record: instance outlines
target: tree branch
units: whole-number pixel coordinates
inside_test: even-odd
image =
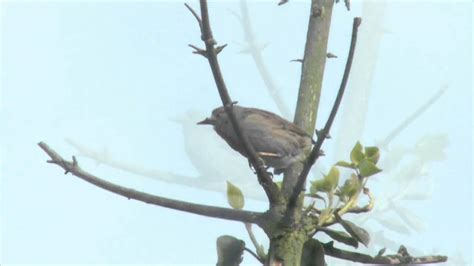
[[[331,242],[323,244],[325,255],[334,257],[345,260],[367,264],[401,265],[425,264],[445,262],[447,261],[447,256],[441,256],[437,255],[417,257],[413,257],[409,255],[405,247],[401,245],[397,254],[393,255],[389,255],[381,256],[383,255],[372,256],[356,252],[353,252],[340,249],[334,247],[332,240]]]
[[[266,193],[271,207],[275,204],[281,201],[280,193],[277,186],[266,171],[263,162],[249,142],[246,136],[242,130],[236,118],[232,108],[235,103],[231,100],[218,62],[217,55],[219,51],[219,47],[215,47],[217,41],[214,40],[210,24],[207,2],[206,0],[200,0],[201,16],[200,21],[202,22],[201,31],[201,38],[206,47],[206,58],[207,58],[221,99],[226,112],[229,117],[236,134],[242,143],[246,154],[257,174],[259,181]],[[195,13],[191,7],[187,6],[194,15]]]
[[[412,123],[420,116],[433,104],[443,95],[446,90],[446,87],[443,87],[438,91],[431,97],[421,106],[416,110],[396,127],[396,128],[391,131],[388,135],[379,145],[382,148],[387,148],[390,142],[397,136],[407,127]]]
[[[90,183],[103,189],[125,197],[129,199],[133,199],[147,203],[181,211],[192,213],[205,216],[249,223],[254,223],[259,224],[261,221],[262,213],[238,210],[192,203],[166,198],[138,191],[117,185],[95,176],[85,171],[80,168],[74,155],[72,162],[64,160],[61,156],[43,142],[37,144],[48,154],[51,159],[47,162],[56,164],[65,170],[65,174],[70,173]]]
[[[102,151],[94,150],[72,139],[66,138],[66,142],[76,149],[78,157],[82,156],[90,159],[96,162],[97,165],[102,164],[130,173],[159,181],[194,188],[221,193],[225,192],[224,185],[225,182],[221,179],[210,179],[209,176],[190,176],[182,175],[158,169],[147,168],[130,162],[118,160],[107,154],[106,150]],[[240,188],[244,190],[246,197],[260,201],[266,200],[266,196],[261,191],[257,185],[257,183],[250,180],[243,185],[239,180],[230,179],[229,181],[236,182],[239,184]]]
[[[361,18],[355,17],[353,22],[353,26],[352,35],[349,53],[347,60],[345,69],[339,90],[330,114],[325,126],[322,131],[318,132],[318,137],[317,141],[304,165],[303,169],[300,174],[291,196],[288,203],[288,212],[294,212],[298,198],[301,192],[304,188],[306,182],[307,176],[312,166],[316,161],[320,155],[320,150],[322,145],[324,141],[327,137],[340,105],[345,89],[349,75],[354,55],[357,39],[358,28],[361,22]]]
[[[256,40],[249,14],[247,2],[246,0],[240,0],[240,6],[242,17],[238,17],[242,25],[244,33],[244,39],[248,46],[246,50],[251,55],[253,60],[262,79],[266,87],[277,107],[283,117],[288,119],[290,116],[290,112],[288,107],[283,100],[280,91],[268,70],[267,66],[263,58],[262,51],[265,46],[260,46]]]

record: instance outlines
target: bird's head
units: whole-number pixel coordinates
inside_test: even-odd
[[[205,119],[197,123],[199,125],[211,125],[215,126],[221,121],[226,120],[226,117],[227,115],[223,107],[220,107],[213,110],[211,117]]]

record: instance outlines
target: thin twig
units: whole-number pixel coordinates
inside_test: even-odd
[[[278,187],[272,180],[269,174],[267,173],[262,160],[255,151],[245,134],[242,130],[236,118],[232,108],[234,104],[229,95],[217,58],[218,49],[215,48],[216,42],[213,36],[210,24],[207,2],[206,0],[200,0],[201,16],[202,25],[201,32],[201,37],[206,46],[206,58],[207,58],[221,99],[226,112],[229,117],[235,132],[237,136],[243,145],[245,153],[256,172],[260,183],[265,191],[271,206],[281,201],[280,193]]]
[[[238,17],[241,22],[244,33],[244,39],[248,46],[248,51],[252,57],[253,60],[261,77],[264,82],[265,86],[276,105],[278,109],[283,117],[289,119],[290,115],[290,112],[288,107],[285,103],[279,89],[271,75],[263,58],[263,54],[262,53],[263,47],[258,45],[252,25],[250,17],[247,2],[248,1],[242,0],[240,2],[240,6],[242,18]]]
[[[251,240],[256,250],[258,250],[260,249],[260,245],[257,240],[253,232],[252,225],[251,223],[245,223],[245,226]]]
[[[202,21],[197,13],[186,3],[184,4],[186,7],[192,14],[196,19],[199,25],[201,32],[202,30]]]
[[[52,159],[47,162],[56,164],[65,170],[65,173],[70,173],[90,183],[103,189],[125,197],[129,199],[133,199],[155,205],[205,216],[249,223],[259,223],[262,213],[239,210],[191,203],[167,198],[154,195],[138,191],[117,185],[95,176],[81,169],[74,156],[72,162],[64,159],[44,142],[37,143],[48,155]]]
[[[319,135],[317,141],[304,165],[303,169],[298,179],[288,203],[288,208],[287,212],[294,212],[296,205],[297,200],[300,194],[304,187],[309,172],[312,166],[316,161],[320,155],[320,151],[321,147],[329,132],[338,110],[345,90],[351,67],[354,55],[357,39],[358,28],[361,22],[361,18],[355,17],[353,22],[353,26],[352,35],[349,53],[346,64],[345,69],[340,87],[336,98],[330,114],[325,126]]]
[[[261,263],[263,264],[265,261],[265,260],[261,258],[254,252],[250,249],[246,247],[244,247],[244,250],[248,252],[256,259]]]
[[[367,264],[388,265],[404,265],[423,264],[438,263],[447,261],[447,257],[438,255],[417,257],[413,257],[408,254],[403,246],[401,246],[398,253],[394,255],[376,256],[372,256],[356,252],[348,251],[336,248],[333,245],[334,242],[331,242],[323,244],[325,256],[326,255],[334,257],[341,259],[355,262]]]

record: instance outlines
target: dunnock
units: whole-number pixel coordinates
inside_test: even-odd
[[[273,113],[259,109],[253,108],[248,108],[234,105],[233,108],[234,113],[244,133],[255,150],[263,160],[267,167],[274,167],[274,174],[279,174],[294,163],[305,159],[307,152],[311,148],[313,140],[307,133],[294,124]],[[211,117],[199,122],[200,125],[204,124],[213,125],[214,129],[233,149],[237,151],[245,157],[248,157],[245,153],[244,148],[234,131],[231,122],[226,113],[224,107],[220,107],[213,110]]]

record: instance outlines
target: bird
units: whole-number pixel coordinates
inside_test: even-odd
[[[314,141],[310,135],[293,123],[273,113],[260,109],[233,105],[232,109],[239,124],[241,129],[256,152],[264,162],[266,168],[273,168],[273,174],[279,175],[296,162],[304,161],[311,148]],[[230,147],[248,159],[246,152],[242,143],[236,134],[224,107],[218,107],[212,111],[211,116],[197,123],[199,125],[212,125],[217,134],[226,141]]]

